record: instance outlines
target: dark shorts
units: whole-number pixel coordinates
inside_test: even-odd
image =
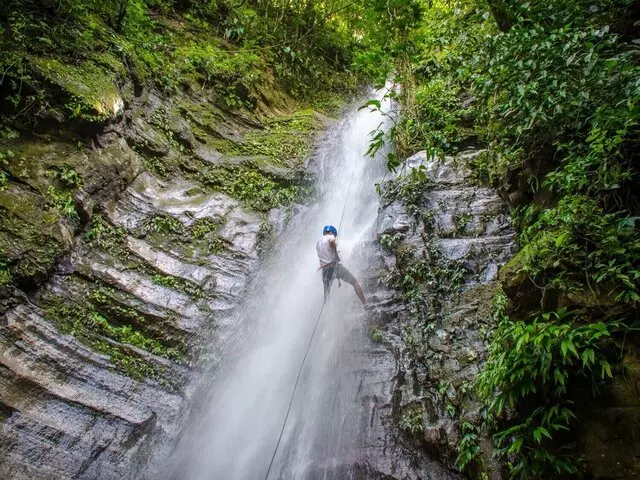
[[[339,263],[329,266],[322,268],[322,276],[325,292],[330,288],[331,284],[334,279],[339,279],[353,285],[357,282],[354,276],[343,266]]]

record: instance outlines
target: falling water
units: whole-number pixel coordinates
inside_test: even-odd
[[[357,276],[361,267],[353,254],[365,240],[370,240],[378,206],[374,185],[384,174],[384,161],[363,156],[370,140],[369,133],[385,122],[385,115],[355,108],[326,133],[310,166],[317,176],[317,194],[314,204],[299,209],[276,239],[273,253],[261,272],[256,290],[241,309],[242,324],[252,328],[237,327],[235,335],[229,336],[222,363],[210,381],[210,390],[204,411],[187,433],[176,455],[179,472],[173,472],[174,478],[199,479],[260,479],[265,477],[284,421],[304,354],[321,310],[322,315],[300,378],[288,420],[269,478],[347,478],[350,466],[357,463],[361,416],[358,412],[357,346],[367,341],[366,314],[349,284],[335,284],[323,309],[323,288],[314,246],[325,224],[339,225],[339,249],[343,264]]]

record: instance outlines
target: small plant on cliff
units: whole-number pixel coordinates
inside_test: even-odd
[[[479,436],[480,428],[472,423],[466,421],[462,423],[461,430],[462,435],[457,445],[457,456],[455,462],[457,468],[462,472],[477,458],[480,453]]]
[[[101,214],[96,214],[91,219],[91,226],[85,235],[85,239],[90,243],[106,251],[111,251],[123,245],[126,235],[126,231],[122,228],[112,226]]]
[[[570,387],[577,377],[588,379],[592,385],[612,377],[611,367],[602,348],[602,342],[609,337],[617,323],[581,323],[579,317],[566,309],[544,313],[527,321],[512,319],[506,313],[507,300],[503,294],[495,298],[494,315],[499,325],[494,332],[488,362],[478,378],[478,393],[486,404],[488,414],[499,420],[533,398],[537,407],[527,410],[520,409],[517,419],[507,428],[494,434],[498,454],[508,459],[512,478],[526,479],[553,471],[559,474],[575,474],[578,470],[570,450],[553,450],[552,437],[558,433],[570,430],[575,416],[568,393]]]
[[[201,287],[193,282],[177,277],[160,273],[152,273],[152,281],[154,284],[164,286],[181,292],[196,298],[202,298],[204,294]],[[151,267],[140,267],[141,271],[148,273],[153,270]]]
[[[9,261],[4,259],[0,257],[0,286],[9,285],[11,282],[12,276],[9,267]]]
[[[209,233],[217,231],[220,226],[220,222],[215,221],[210,218],[202,218],[195,221],[191,227],[191,234],[195,239],[199,239],[203,238],[209,234]]]
[[[165,369],[157,363],[149,360],[130,347],[135,347],[156,355],[175,361],[184,361],[186,353],[184,345],[170,345],[159,339],[130,325],[120,325],[112,324],[107,317],[89,305],[69,304],[68,300],[53,296],[47,298],[48,307],[46,309],[47,318],[54,322],[62,333],[70,334],[96,351],[108,355],[114,366],[132,378],[139,379],[150,378],[168,386],[165,376]]]
[[[48,186],[46,202],[48,206],[52,209],[56,210],[64,215],[69,219],[74,221],[79,218],[76,208],[74,198],[74,193],[82,184],[82,180],[78,173],[72,168],[66,166],[59,169],[47,170],[46,175],[53,183]]]
[[[0,150],[0,165],[8,165],[9,160],[15,156],[14,152],[10,150]],[[11,175],[0,167],[0,192],[4,189],[8,183],[10,176]]]
[[[384,338],[383,333],[378,327],[375,326],[371,328],[370,332],[370,336],[371,340],[378,343],[382,342]]]
[[[162,235],[167,234],[178,234],[182,232],[185,226],[179,220],[167,215],[155,214],[146,220],[144,226],[146,230],[158,233]]]
[[[265,130],[248,133],[246,142],[237,144],[241,154],[269,157],[270,161],[277,165],[293,167],[299,167],[302,163],[312,152],[314,145],[312,139],[315,117],[312,111],[308,110],[296,114],[292,116],[267,123]]]
[[[78,216],[72,192],[66,191],[58,191],[53,185],[49,185],[47,192],[47,204],[51,209],[59,212],[71,220],[77,220]]]
[[[215,169],[205,167],[199,178],[205,185],[239,199],[247,205],[259,211],[263,211],[289,204],[299,195],[302,189],[293,185],[282,185],[261,172],[246,166],[227,166]]]
[[[379,243],[388,250],[393,251],[398,247],[404,237],[402,233],[397,232],[393,234],[384,234],[380,235],[379,239]]]
[[[425,194],[431,186],[433,182],[429,179],[425,165],[420,165],[415,168],[411,168],[408,174],[399,177],[384,184],[379,188],[383,201],[390,203],[397,199],[402,201],[406,208],[408,213],[419,219],[422,219],[423,209],[422,202]]]
[[[152,276],[152,282],[155,284],[172,288],[177,288],[180,282],[178,278],[167,275],[157,274]]]
[[[422,407],[418,405],[418,406],[407,407],[403,412],[399,420],[398,425],[402,430],[414,436],[418,436],[424,432],[424,412]]]
[[[4,189],[8,183],[9,175],[6,171],[0,169],[0,191],[4,190]]]

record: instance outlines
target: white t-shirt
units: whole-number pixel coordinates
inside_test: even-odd
[[[330,240],[336,241],[334,235],[324,235],[316,242],[316,249],[320,264],[322,266],[339,261],[339,259],[336,251],[334,245],[331,245]]]

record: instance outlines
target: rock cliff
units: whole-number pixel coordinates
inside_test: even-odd
[[[269,232],[267,219],[283,206],[304,195],[307,183],[302,167],[313,146],[313,133],[324,125],[324,117],[309,110],[294,113],[294,104],[285,98],[259,96],[260,106],[252,112],[219,109],[203,89],[166,97],[154,92],[125,86],[118,90],[118,99],[108,121],[61,128],[54,123],[43,125],[35,134],[10,135],[10,160],[4,163],[10,177],[0,191],[0,245],[2,253],[0,293],[0,477],[18,479],[45,478],[136,479],[153,457],[164,453],[153,445],[170,445],[177,434],[193,392],[192,381],[201,363],[217,358],[216,346],[230,333],[224,322],[239,302],[258,263],[260,249]],[[52,74],[52,80],[65,88],[61,79]]]
[[[364,382],[369,424],[367,458],[372,469],[395,478],[427,479],[456,477],[454,473],[444,473],[434,459],[455,471],[456,445],[463,432],[465,420],[477,420],[480,406],[475,397],[473,383],[486,356],[486,339],[492,328],[490,310],[492,294],[497,285],[497,271],[515,252],[514,235],[506,205],[494,190],[478,185],[467,165],[482,152],[466,151],[454,157],[430,160],[423,151],[407,159],[405,171],[381,186],[383,203],[377,222],[378,242],[372,243],[364,254],[371,259],[367,279],[368,288],[374,291],[374,314],[370,334],[375,346],[368,353],[370,360]],[[493,478],[499,478],[499,468],[491,462],[491,443],[484,441],[483,470]]]

